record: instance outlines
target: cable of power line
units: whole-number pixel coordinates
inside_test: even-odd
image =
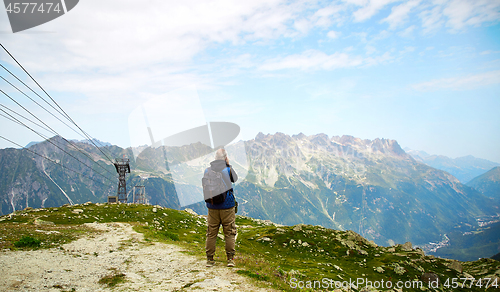
[[[4,105],[0,104],[0,106],[24,119],[45,130],[46,131],[50,132],[50,130],[33,121],[26,117],[25,117],[9,108]]]
[[[101,184],[105,186],[110,186],[109,184],[107,185],[102,182],[96,180],[91,177],[72,169],[61,164],[53,160],[30,149],[26,148],[15,142],[0,135],[0,139],[1,138],[19,147],[41,157],[50,161],[54,163],[59,165],[64,168],[86,177],[89,179]]]
[[[110,181],[112,181],[112,180],[105,176],[77,158],[54,143],[49,139],[42,134],[23,123],[2,109],[0,109],[0,111],[4,112],[5,113],[13,119],[19,124],[29,129],[44,139],[48,142],[56,147],[76,160],[85,166],[89,168],[97,174],[101,176]],[[96,162],[92,160],[91,158],[91,161]],[[112,172],[107,171],[110,173]]]
[[[52,113],[47,109],[30,97],[20,89],[6,79],[2,76],[0,76],[2,79],[17,90],[43,109],[51,115],[69,128],[74,132],[86,140],[88,140],[88,138],[84,136]],[[31,91],[51,107],[58,113],[64,117],[55,107],[48,102],[28,85],[18,78],[15,74],[11,72],[6,68],[2,65],[0,63],[0,65],[4,70],[10,74]],[[99,143],[101,147],[105,147],[103,145]]]
[[[7,53],[23,70],[37,85],[52,101],[64,114],[78,129],[82,132],[97,149],[112,163],[114,162],[98,147],[87,133],[76,124],[73,120],[59,105],[37,81],[31,75],[4,46],[0,43],[0,45]]]
[[[24,107],[21,105],[11,97],[9,95],[2,91],[5,95],[6,95],[13,101],[30,114],[45,125],[46,126],[51,129],[52,132],[56,135],[60,136],[67,142],[80,152],[86,156],[90,158],[90,157],[77,147],[71,142],[67,140],[61,135],[54,130],[52,128],[42,121],[28,110]],[[44,107],[35,101],[26,94],[21,90],[7,80],[2,76],[0,76],[1,80],[2,79],[20,92],[24,95],[29,99],[34,102],[45,110],[60,121],[78,134],[80,134],[79,133],[61,120],[54,115]],[[109,171],[105,169],[105,170],[109,172]]]
[[[83,135],[67,124],[58,117],[51,112],[43,106],[37,102],[20,89],[6,79],[2,76],[0,76],[0,78],[13,87],[33,102],[43,109],[48,113],[65,125],[79,135],[85,139],[86,139]]]
[[[91,156],[75,145],[73,142],[69,141],[60,135],[56,132],[52,130],[47,129],[33,121],[16,112],[1,104],[0,105],[0,106],[8,110],[22,118],[23,118],[49,132],[53,132],[54,133],[75,149],[84,155],[92,161],[98,166],[100,167],[107,172],[112,175],[114,175],[114,173],[113,173],[102,166],[93,160]],[[4,117],[22,126],[26,125],[18,121],[4,115],[1,115]],[[4,110],[0,109],[0,111],[6,113]],[[44,134],[43,138],[45,139],[47,138]],[[10,113],[9,116],[11,116]]]
[[[19,103],[9,95],[2,90],[0,88],[0,91],[15,103],[22,108],[31,115],[47,127],[55,134],[59,136],[65,141],[69,144],[71,145],[77,150],[89,158],[90,158],[92,162],[93,160],[90,156],[86,154],[77,147],[71,142],[67,140],[58,133],[44,122]],[[96,163],[99,166],[109,173],[112,174],[111,172],[103,167]]]
[[[22,84],[36,95],[51,107],[59,114],[67,119],[62,113],[45,99],[39,94],[35,91],[28,85],[24,82],[18,77],[4,66],[1,63],[0,66],[1,67],[12,76],[15,78]]]
[[[46,103],[59,114],[68,120],[71,121],[68,117],[64,116],[61,112],[40,95],[13,73],[0,63],[0,67],[1,67],[12,76],[15,78],[22,84],[41,99]],[[45,108],[32,99],[21,90],[8,81],[4,78],[0,76],[1,78],[15,88],[26,96],[31,100],[48,112],[48,113],[52,115],[61,122],[84,139],[88,140],[88,137],[83,136],[83,135],[68,125]],[[105,147],[103,145],[99,143],[101,147]],[[95,144],[93,145],[97,147]],[[87,134],[86,131],[85,134]]]

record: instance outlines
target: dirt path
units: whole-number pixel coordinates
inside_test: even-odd
[[[123,273],[126,281],[111,289],[117,291],[229,291],[270,291],[252,285],[247,278],[236,274],[235,269],[226,267],[221,263],[211,268],[206,268],[204,260],[182,253],[180,247],[156,242],[152,243],[144,241],[142,234],[135,232],[129,224],[115,223],[103,224],[94,223],[86,225],[104,231],[92,238],[88,237],[79,239],[56,249],[29,251],[8,251],[0,252],[0,291],[111,291],[105,285],[97,283],[104,276]]]

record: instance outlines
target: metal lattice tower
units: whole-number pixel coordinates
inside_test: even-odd
[[[134,187],[133,198],[133,203],[142,204],[148,204],[145,191],[145,186],[140,186],[140,185]],[[136,193],[136,189],[137,191],[137,196]]]
[[[127,203],[127,197],[126,182],[125,177],[126,173],[130,173],[130,166],[129,164],[130,160],[125,158],[121,158],[123,159],[116,159],[114,164],[117,172],[119,175],[119,179],[117,195],[118,197],[118,202],[123,203]]]

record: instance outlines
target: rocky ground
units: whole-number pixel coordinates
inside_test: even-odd
[[[185,254],[179,246],[161,243],[144,241],[142,234],[135,232],[130,225],[122,223],[92,223],[87,226],[104,231],[88,237],[84,237],[58,248],[27,251],[4,251],[0,253],[0,291],[111,291],[174,291],[269,291],[270,289],[256,287],[246,278],[236,273],[236,268],[227,268],[224,262],[217,262],[217,266],[210,268],[205,268],[205,260]],[[123,276],[124,282],[110,288],[105,284],[98,283],[103,277],[116,275]]]

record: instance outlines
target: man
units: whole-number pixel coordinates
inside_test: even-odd
[[[237,181],[238,177],[231,165],[229,164],[229,160],[225,149],[218,149],[215,154],[215,160],[211,162],[211,166],[204,171],[207,172],[209,168],[213,171],[218,172],[222,174],[222,178],[226,187],[226,198],[222,203],[216,204],[206,203],[208,210],[207,224],[208,223],[206,242],[207,267],[212,267],[215,263],[214,258],[217,236],[219,229],[222,224],[225,238],[225,247],[227,259],[227,267],[235,267],[234,259],[235,249],[235,238],[237,231],[235,221],[235,199],[232,186],[232,183]]]

